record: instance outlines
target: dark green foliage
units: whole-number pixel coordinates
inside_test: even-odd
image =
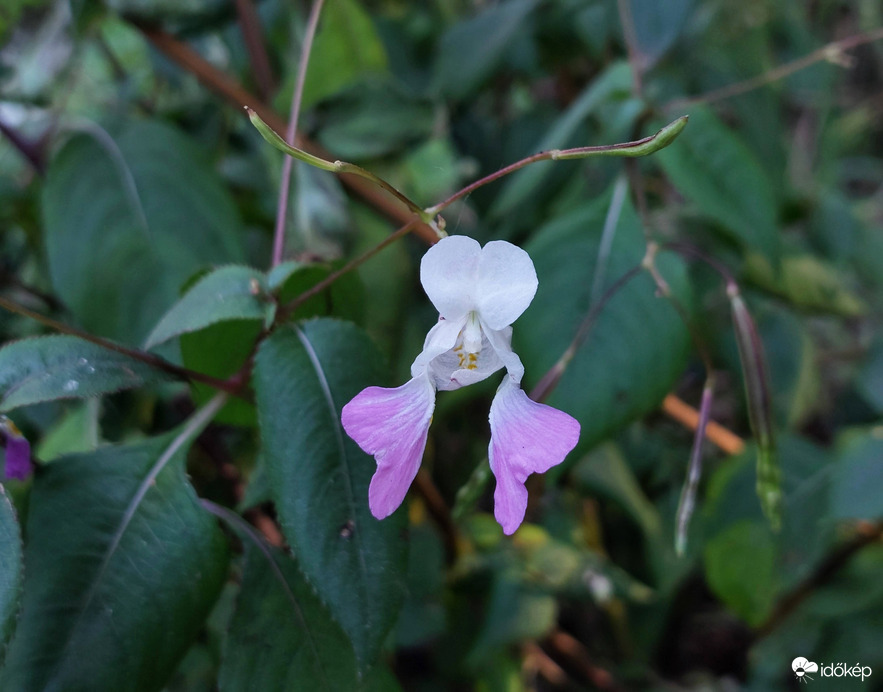
[[[795,689],[794,657],[883,668],[883,445],[883,152],[881,11],[874,0],[794,2],[665,0],[510,0],[416,3],[325,0],[312,47],[293,145],[307,151],[293,165],[284,218],[277,219],[283,153],[267,144],[242,111],[248,105],[281,137],[289,114],[312,4],[271,0],[3,0],[0,14],[0,399],[0,449],[20,432],[32,445],[33,477],[0,480],[0,691],[144,692],[548,690]],[[420,262],[434,236],[426,225],[372,254],[417,208],[423,221],[480,241],[507,240],[530,253],[539,281],[536,298],[512,327],[527,392],[579,419],[582,435],[566,462],[529,479],[526,521],[508,538],[493,518],[495,481],[488,464],[489,408],[503,375],[437,396],[420,473],[402,507],[380,522],[368,510],[368,487],[377,464],[342,431],[340,409],[366,386],[401,386],[438,315],[420,285]],[[668,123],[666,146],[640,158],[613,158],[610,148],[568,161],[552,151],[620,144],[615,155],[645,153]],[[708,440],[695,448],[690,411],[710,389]],[[411,205],[340,169],[338,159],[356,164],[413,200]],[[678,509],[683,487],[695,488],[695,512],[681,535]],[[698,483],[684,486],[690,459],[702,462]],[[271,262],[278,226],[283,256]]]
[[[4,556],[0,568],[0,663],[4,658],[6,641],[18,612],[22,573],[22,547],[19,527],[13,507],[4,489],[0,486],[0,555]]]
[[[386,636],[395,621],[402,602],[407,552],[406,520],[404,509],[380,523],[368,512],[368,486],[375,464],[344,432],[339,420],[341,407],[365,387],[382,380],[380,358],[367,336],[351,324],[330,319],[320,319],[281,329],[262,344],[256,362],[255,385],[266,472],[283,529],[312,585],[350,638],[362,667],[372,665]]]
[[[687,360],[689,341],[687,330],[675,310],[661,297],[656,295],[652,280],[642,274],[617,292],[601,315],[567,369],[566,376],[548,399],[549,403],[573,414],[582,424],[580,445],[589,448],[629,421],[655,409],[682,372]],[[517,325],[514,340],[528,370],[527,381],[534,384],[566,351],[591,306],[590,297],[608,201],[603,198],[537,229],[537,239],[526,246],[535,263],[540,283],[535,300]],[[622,211],[608,259],[601,268],[607,278],[604,287],[641,262],[644,246],[642,228],[634,210],[627,204]],[[663,263],[666,279],[681,298],[689,301],[690,296],[683,265],[677,261]]]
[[[71,136],[52,159],[41,201],[46,228],[46,246],[52,283],[83,326],[96,333],[140,344],[165,310],[176,300],[180,285],[201,267],[242,260],[242,243],[238,215],[228,193],[204,162],[197,146],[181,132],[157,121],[132,121],[115,137],[96,126]]]
[[[124,447],[107,447],[93,453],[64,458],[46,468],[35,482],[28,512],[25,562],[28,572],[22,600],[22,611],[0,680],[3,690],[57,689],[159,690],[193,641],[221,589],[227,573],[228,555],[226,541],[212,517],[202,511],[184,473],[182,440],[168,435]]]
[[[0,349],[0,411],[52,400],[71,398],[92,397],[138,387],[165,379],[163,372],[131,357],[107,349],[73,336],[58,335],[34,338],[11,342]]]

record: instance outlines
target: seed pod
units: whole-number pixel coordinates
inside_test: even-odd
[[[704,385],[699,413],[699,419],[695,433],[693,445],[691,452],[687,477],[683,486],[677,511],[675,547],[677,556],[683,556],[687,546],[687,537],[689,522],[695,509],[697,492],[702,468],[702,447],[706,430],[710,417],[714,386],[714,378],[711,374]]]
[[[743,373],[750,425],[758,448],[757,471],[757,492],[763,510],[774,529],[778,530],[781,522],[781,472],[778,463],[773,427],[769,379],[761,341],[753,319],[735,285],[731,285],[728,290],[732,311],[735,334]]]

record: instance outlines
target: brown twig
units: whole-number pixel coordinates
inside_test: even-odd
[[[548,397],[559,382],[561,377],[579,349],[588,337],[597,319],[610,300],[615,296],[617,292],[642,271],[641,265],[636,265],[617,279],[591,308],[578,327],[573,339],[567,348],[558,360],[543,376],[530,393],[530,398],[536,401],[542,402]]]
[[[152,353],[126,347],[109,340],[96,336],[33,311],[5,298],[0,296],[0,308],[32,319],[60,333],[74,336],[106,349],[122,354],[180,378],[202,383],[235,396],[241,396],[242,383],[235,378],[228,380],[223,380],[176,365]]]
[[[700,414],[697,410],[673,394],[668,394],[663,401],[662,408],[664,413],[687,428],[694,431],[698,428],[700,421]],[[745,448],[745,443],[741,438],[726,428],[713,421],[709,421],[706,427],[705,438],[713,443],[728,455],[737,455],[743,452]]]
[[[777,603],[767,620],[756,629],[757,638],[762,638],[770,634],[817,590],[832,580],[837,573],[850,561],[853,556],[869,545],[879,542],[883,536],[883,522],[872,523],[862,522],[857,527],[857,533],[853,538],[835,550],[822,561],[811,575]]]
[[[375,246],[349,262],[344,266],[293,299],[289,303],[280,307],[276,323],[283,321],[308,300],[331,286],[334,282],[360,265],[400,238],[408,234],[417,226],[418,220],[413,217],[410,221],[392,233],[386,238]]]
[[[235,0],[238,22],[248,54],[259,95],[263,101],[268,101],[275,90],[275,81],[265,43],[259,17],[252,0]]]
[[[452,564],[455,560],[458,553],[458,532],[451,515],[450,510],[428,472],[423,467],[418,471],[414,484],[414,488],[423,499],[426,505],[427,510],[438,526],[441,532],[448,564]]]
[[[546,641],[548,646],[578,669],[596,689],[613,692],[621,689],[610,672],[593,664],[590,659],[589,653],[585,646],[574,637],[560,629],[556,629],[548,637]]]
[[[835,61],[840,58],[842,52],[868,43],[883,39],[883,27],[870,32],[856,34],[840,40],[832,42],[802,57],[774,68],[758,76],[713,90],[697,96],[672,100],[664,106],[664,111],[680,110],[687,106],[710,103],[737,96],[785,78],[818,62],[825,60]]]
[[[640,157],[668,146],[687,124],[687,117],[680,117],[652,135],[631,141],[609,145],[589,146],[566,149],[555,149],[536,153],[506,166],[466,186],[452,195],[444,201],[425,210],[430,215],[437,214],[454,202],[479,188],[529,165],[540,161],[581,159],[593,156],[613,156]]]
[[[567,685],[571,680],[570,676],[536,643],[530,641],[523,643],[523,671],[528,674],[539,673],[550,683],[559,687]]]
[[[276,131],[285,131],[286,123],[271,108],[245,89],[239,82],[213,66],[189,46],[163,31],[141,23],[134,24],[157,50],[197,78],[206,87],[245,114],[244,106],[248,106],[258,113],[262,119]],[[351,190],[379,212],[400,225],[412,220],[412,213],[369,181],[354,175],[341,174],[341,181]],[[299,133],[297,139],[305,151],[326,159],[334,159],[333,155]],[[438,236],[432,228],[418,221],[413,231],[429,243],[437,242]]]
[[[293,147],[296,143],[297,127],[302,97],[312,46],[324,0],[314,0],[308,20],[301,48],[296,80],[292,95],[289,119],[285,133],[285,141]],[[280,179],[280,186],[275,223],[272,262],[273,267],[281,263],[283,255],[291,177],[294,159],[287,155],[284,159]]]
[[[48,308],[53,311],[61,311],[65,310],[65,306],[59,299],[52,295],[35,287],[23,282],[11,272],[4,269],[0,269],[0,287],[7,287],[14,289],[43,303]]]

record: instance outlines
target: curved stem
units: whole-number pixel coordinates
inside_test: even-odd
[[[589,335],[600,313],[617,292],[642,271],[643,267],[639,264],[629,270],[617,279],[591,308],[579,326],[573,340],[558,360],[543,376],[530,393],[530,398],[541,403],[557,385],[561,377],[578,350]]]
[[[548,160],[566,160],[605,156],[636,157],[651,154],[671,144],[687,124],[688,116],[683,116],[668,124],[653,135],[634,141],[609,145],[582,147],[562,150],[554,149],[532,155],[509,165],[463,188],[441,203],[426,209],[425,213],[431,218],[455,201],[471,193],[476,189],[518,170],[532,163]]]
[[[323,170],[341,174],[349,173],[367,179],[390,194],[402,203],[422,221],[436,230],[441,238],[443,234],[433,220],[434,214],[426,211],[392,185],[369,171],[355,164],[338,160],[332,162],[309,153],[289,144],[265,122],[261,118],[253,109],[246,107],[248,115],[252,123],[265,140],[275,148],[293,158]]]
[[[690,456],[687,478],[683,486],[676,514],[676,529],[675,548],[677,556],[683,556],[686,550],[689,522],[695,509],[699,481],[701,477],[702,463],[702,447],[710,417],[715,381],[713,373],[709,373],[704,386],[700,406],[699,415]]]
[[[785,78],[818,62],[825,60],[837,63],[843,61],[843,52],[861,45],[883,39],[883,27],[871,32],[857,34],[827,44],[807,55],[746,80],[725,86],[695,97],[675,99],[664,106],[664,110],[678,110],[692,105],[710,103],[740,95],[771,83]]]
[[[125,355],[177,377],[202,383],[232,395],[240,395],[241,383],[234,378],[223,380],[176,365],[154,354],[126,347],[114,342],[67,325],[33,311],[5,298],[0,297],[0,308],[32,319],[57,332],[77,337],[106,349]]]
[[[293,90],[289,121],[286,131],[286,141],[294,145],[296,134],[302,96],[309,59],[320,13],[325,0],[315,0],[312,7],[303,41],[295,86]],[[292,157],[286,157],[283,163],[275,223],[272,262],[274,267],[280,263],[283,255],[288,202],[293,161]]]
[[[276,323],[280,322],[289,316],[309,299],[325,290],[341,277],[359,266],[392,243],[408,234],[414,229],[417,220],[415,219],[398,229],[374,247],[349,262],[338,270],[331,273],[327,277],[299,295],[278,310]]]

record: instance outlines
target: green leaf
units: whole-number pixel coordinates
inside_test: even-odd
[[[830,547],[835,536],[830,518],[830,484],[837,467],[828,451],[805,439],[785,433],[779,441],[779,453],[782,472],[783,505],[781,533],[775,534],[780,546],[781,562],[778,567],[783,588],[790,589],[809,576]],[[711,536],[727,530],[735,523],[747,520],[759,524],[763,523],[763,513],[755,495],[756,478],[755,465],[756,448],[749,444],[741,455],[729,459],[710,474],[701,513],[705,534]]]
[[[256,537],[246,538],[241,587],[235,611],[230,623],[219,673],[219,687],[223,692],[289,690],[300,689],[336,691],[359,689],[358,675],[354,652],[344,633],[326,610],[300,572],[295,562],[283,554],[263,545],[255,546]]]
[[[787,300],[794,306],[808,311],[832,314],[847,317],[856,317],[862,315],[866,310],[864,303],[847,288],[842,278],[832,266],[817,257],[808,254],[790,255],[782,258],[779,267],[775,270],[767,258],[758,254],[752,254],[747,257],[745,265],[746,277],[756,285]]]
[[[733,525],[716,536],[706,544],[704,555],[705,574],[710,588],[724,603],[751,626],[756,626],[763,622],[770,612],[775,598],[777,583],[777,553],[774,539],[768,528],[759,522],[743,521]]]
[[[263,327],[262,323],[255,320],[232,320],[216,323],[197,332],[182,334],[180,341],[182,358],[185,366],[196,371],[222,379],[230,377],[241,369],[254,348],[257,339]],[[241,398],[230,398],[215,419],[220,423],[251,427],[256,426],[256,414],[254,404]],[[199,405],[206,404],[216,393],[216,389],[194,381],[191,386],[195,403]]]
[[[87,452],[95,450],[99,445],[101,399],[92,399],[69,408],[52,427],[45,431],[37,447],[35,456],[45,464],[67,454]]]
[[[883,340],[879,340],[869,348],[868,356],[855,382],[856,387],[866,402],[871,405],[878,414],[883,414]]]
[[[660,538],[661,524],[659,514],[642,490],[619,448],[611,443],[599,447],[577,463],[572,472],[572,476],[580,489],[589,492],[592,496],[608,498],[620,504],[642,529],[651,540]]]
[[[656,0],[629,0],[635,35],[639,49],[638,53],[644,70],[652,66],[672,46],[683,30],[693,6],[693,0],[671,0],[661,3]]]
[[[265,320],[270,304],[267,299],[266,281],[262,272],[246,266],[228,265],[217,269],[202,278],[188,290],[180,300],[166,313],[147,338],[145,348],[151,348],[169,339],[184,333],[194,332],[221,321],[238,320]]]
[[[796,428],[824,403],[819,397],[821,381],[817,354],[811,337],[802,320],[792,312],[775,306],[764,306],[763,310],[758,312],[758,326],[769,366],[770,384],[773,405],[779,421],[784,421],[790,429]]]
[[[331,286],[307,299],[291,314],[291,319],[305,319],[311,317],[332,315],[351,320],[357,320],[367,309],[364,303],[362,286],[357,272],[351,272],[338,278]],[[328,277],[335,270],[343,265],[339,261],[328,264],[314,264],[297,266],[283,279],[277,276],[282,282],[276,289],[279,305],[285,305]]]
[[[50,162],[42,195],[46,247],[52,285],[83,327],[91,332],[139,344],[169,306],[177,301],[180,286],[199,269],[208,265],[240,261],[242,257],[240,222],[232,200],[196,145],[180,132],[156,121],[131,121],[115,139],[99,128],[71,136]]]
[[[462,99],[476,90],[488,79],[503,57],[505,52],[511,45],[512,38],[538,3],[538,0],[513,0],[492,6],[473,18],[458,23],[445,32],[440,41],[434,73],[436,77],[436,85],[445,95],[455,99]]]
[[[19,528],[13,507],[2,484],[0,486],[0,555],[2,559],[0,563],[0,664],[3,661],[6,641],[13,628],[18,609],[22,572],[22,546]]]
[[[649,276],[641,274],[625,285],[606,305],[588,336],[546,402],[575,416],[582,425],[579,449],[587,449],[631,421],[657,408],[686,366],[689,343],[688,331],[669,302],[656,296],[656,288]],[[537,231],[535,239],[526,246],[535,264],[540,284],[534,301],[514,326],[513,341],[525,364],[528,390],[552,367],[569,346],[589,309],[594,270],[609,199],[605,197],[568,215],[557,218]],[[605,270],[607,286],[640,262],[645,242],[635,210],[627,203],[623,207]],[[689,305],[690,296],[683,265],[672,257],[662,256],[658,263],[674,294]]]
[[[374,27],[370,16],[357,0],[332,0],[325,5],[311,53],[302,99],[303,109],[374,73],[386,72],[387,58],[383,44]],[[290,82],[280,93],[284,107],[288,108],[297,72],[293,69]]]
[[[101,347],[73,336],[53,335],[20,340],[8,344],[0,350],[0,410],[4,411],[41,402],[59,399],[91,397],[138,387],[165,379],[164,373],[128,356]]]
[[[492,587],[488,609],[483,619],[483,625],[468,658],[469,664],[474,667],[480,666],[482,662],[498,649],[515,642],[542,638],[555,626],[558,610],[557,603],[555,598],[525,586],[505,575],[496,576]]]
[[[266,469],[282,528],[302,569],[351,640],[361,667],[372,664],[401,607],[407,559],[406,514],[401,510],[381,522],[373,518],[368,507],[368,486],[376,464],[345,435],[340,422],[340,409],[364,387],[381,383],[383,379],[376,348],[358,327],[338,320],[318,319],[296,326],[282,327],[263,343],[257,355],[254,380]]]
[[[407,595],[395,631],[396,643],[398,647],[411,648],[429,644],[445,632],[446,611],[444,605],[445,586],[444,579],[446,573],[444,547],[437,531],[427,521],[411,526],[410,534],[407,585]]]
[[[857,434],[850,437],[838,455],[839,463],[831,489],[831,516],[840,519],[865,519],[870,520],[883,517],[883,462],[883,440],[880,435],[872,433],[864,435]]]
[[[337,176],[300,161],[295,161],[294,166],[295,179],[294,196],[290,210],[296,232],[292,237],[289,252],[322,257],[336,257],[341,255],[346,241],[353,230],[353,225],[347,209],[348,201],[342,184]]]
[[[773,258],[778,255],[780,243],[778,234],[776,201],[772,192],[774,188],[754,154],[735,133],[716,117],[712,111],[702,106],[690,111],[690,125],[674,145],[658,153],[658,158],[665,172],[681,193],[698,208],[703,215],[719,223],[740,242]]]
[[[551,149],[564,148],[574,145],[573,137],[589,115],[617,95],[627,95],[631,86],[631,71],[627,63],[619,62],[613,64],[590,84],[586,89],[568,108],[529,153],[544,151]],[[561,165],[554,161],[541,161],[518,171],[509,178],[491,209],[491,216],[501,217],[511,212],[522,201],[530,196],[531,191],[536,190],[550,174],[554,166]]]
[[[435,122],[435,110],[431,102],[418,99],[407,93],[398,85],[390,81],[361,83],[349,89],[322,107],[322,127],[318,135],[319,142],[337,157],[348,160],[360,160],[388,155],[416,141],[430,136]]]
[[[167,435],[126,446],[106,447],[92,453],[73,456],[47,466],[36,476],[29,506],[25,559],[28,569],[21,616],[0,683],[1,689],[160,690],[201,628],[226,579],[228,560],[227,542],[212,517],[202,510],[184,472],[187,437]]]

